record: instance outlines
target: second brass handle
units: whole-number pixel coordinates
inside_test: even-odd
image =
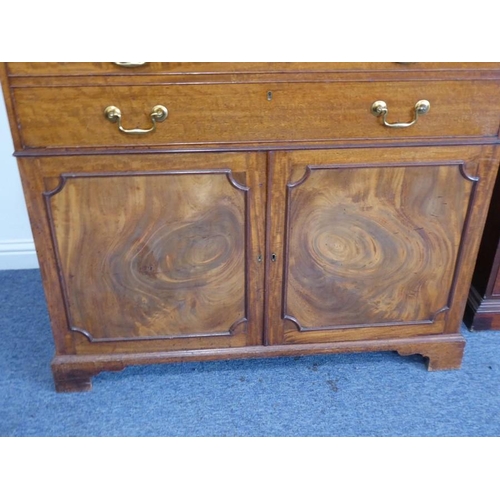
[[[157,105],[152,108],[150,115],[153,124],[151,128],[147,129],[127,129],[123,128],[122,123],[122,114],[120,109],[115,106],[108,106],[104,111],[105,116],[110,122],[114,123],[118,123],[118,129],[122,132],[128,134],[144,134],[156,131],[156,122],[163,122],[167,118],[168,114],[167,108],[161,105]]]
[[[371,111],[374,116],[383,116],[383,122],[384,126],[392,128],[404,128],[409,127],[413,125],[417,122],[419,116],[428,113],[430,109],[430,105],[429,101],[425,100],[420,100],[414,105],[415,114],[415,118],[411,122],[403,123],[391,123],[387,122],[386,118],[388,113],[388,109],[387,104],[383,101],[376,101],[372,104]]]

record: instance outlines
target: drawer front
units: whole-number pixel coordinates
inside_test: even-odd
[[[14,94],[24,147],[109,147],[230,143],[362,140],[395,140],[407,138],[444,138],[465,136],[492,137],[498,134],[500,111],[500,86],[498,81],[453,81],[397,82],[302,83],[118,86],[15,88]],[[155,105],[164,105],[168,110],[167,120],[157,124],[155,132],[139,135],[120,132],[117,124],[105,119],[104,110],[110,105],[121,110],[123,129],[149,129],[152,125],[150,114]],[[385,101],[388,109],[386,120],[390,123],[409,123],[415,118],[415,104],[422,98],[430,102],[430,111],[420,117],[414,125],[404,128],[390,128],[370,112],[374,101]]]
[[[133,63],[93,62],[26,62],[18,63],[7,63],[8,73],[12,76],[85,75],[114,74],[169,73],[209,72],[223,73],[232,72],[268,72],[315,71],[375,71],[382,70],[393,71],[458,69],[475,70],[494,70],[500,68],[500,63],[398,63],[392,62],[374,63],[348,63],[305,63],[301,62],[277,63],[270,63],[254,62],[250,63],[232,62],[155,62]]]

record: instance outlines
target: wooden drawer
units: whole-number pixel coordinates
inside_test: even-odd
[[[352,140],[395,140],[409,138],[445,138],[465,136],[490,137],[497,136],[500,119],[500,86],[498,81],[429,81],[302,83],[172,85],[52,87],[14,88],[13,92],[24,148],[104,147],[271,142],[302,142]],[[112,123],[105,118],[104,111],[110,104],[121,109],[123,128],[151,128],[150,112],[156,104],[168,107],[169,117],[150,134],[133,135],[120,132],[116,123]],[[425,98],[432,104],[429,113],[420,117],[416,124],[408,128],[390,129],[371,113],[372,102],[379,100],[387,102],[389,112],[387,118],[389,122],[408,122],[413,119],[415,102]]]
[[[8,74],[12,76],[86,75],[116,74],[176,73],[203,72],[212,73],[263,72],[332,71],[371,71],[444,70],[478,69],[491,70],[500,68],[500,63],[430,63],[426,62],[414,63],[377,62],[365,63],[361,62],[353,63],[305,63],[301,62],[275,63],[241,63],[237,62],[229,63],[205,62],[147,62],[138,67],[124,67],[111,62],[25,62],[19,63],[7,63]]]

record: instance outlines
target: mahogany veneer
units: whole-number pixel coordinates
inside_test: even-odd
[[[431,370],[460,368],[464,346],[460,326],[500,155],[500,64],[466,63],[149,63],[130,69],[110,63],[8,63],[2,66],[2,83],[57,349],[52,366],[57,391],[90,390],[92,377],[103,370],[120,370],[131,364],[385,350],[426,356]],[[120,108],[124,129],[152,127],[151,109],[158,104],[168,108],[168,117],[149,133],[138,135],[123,132],[104,115],[108,105]],[[409,127],[390,128],[370,112],[373,101],[386,100],[388,123],[413,121],[415,103],[424,98],[431,103],[430,111]]]

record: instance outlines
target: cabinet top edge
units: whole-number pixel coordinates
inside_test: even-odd
[[[386,62],[161,62],[139,63],[84,62],[6,62],[6,72],[10,77],[57,76],[89,76],[98,75],[117,76],[150,75],[160,74],[167,75],[174,75],[249,74],[332,73],[370,72],[376,74],[380,72],[405,73],[414,71],[419,72],[439,72],[456,71],[460,72],[475,71],[485,72],[492,71],[500,71],[500,62],[418,62],[408,63]],[[137,67],[122,67],[117,64],[137,64]]]

